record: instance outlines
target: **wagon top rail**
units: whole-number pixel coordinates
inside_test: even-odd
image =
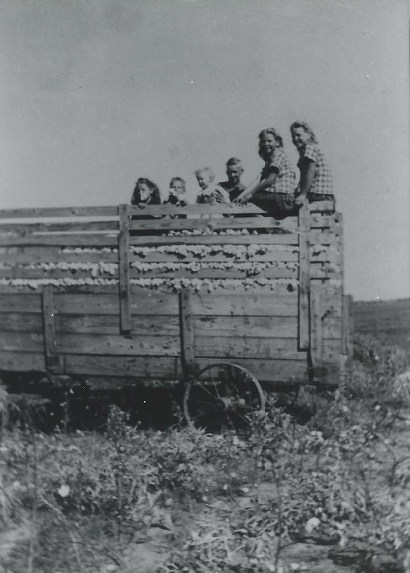
[[[119,215],[119,205],[112,206],[91,206],[69,207],[55,207],[4,209],[0,209],[0,220],[7,220],[35,218],[35,219],[54,218],[74,218],[81,217],[87,219],[96,219],[101,218],[114,219],[118,219]],[[261,208],[250,203],[245,206],[241,206],[233,204],[207,205],[195,204],[180,207],[172,205],[163,205],[147,206],[143,208],[129,205],[130,213],[133,217],[191,214],[229,214],[233,215],[238,214],[265,214],[266,212]],[[308,206],[311,213],[322,213],[334,211],[334,202],[330,201],[314,202]]]

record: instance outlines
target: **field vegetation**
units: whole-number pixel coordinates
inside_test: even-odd
[[[131,420],[127,408],[111,405],[101,427],[87,430],[76,427],[70,414],[69,400],[61,408],[61,422],[46,430],[38,426],[39,412],[50,407],[40,399],[13,400],[3,386],[0,395],[2,418],[0,452],[0,571],[6,573],[183,573],[289,573],[293,571],[363,573],[410,573],[410,456],[407,436],[410,429],[410,376],[401,375],[409,370],[410,357],[403,346],[390,346],[368,336],[356,336],[353,359],[348,363],[343,384],[334,392],[321,392],[313,387],[304,387],[290,404],[274,394],[269,395],[266,415],[250,417],[248,431],[211,434],[184,426],[179,410],[173,415],[174,424],[160,430]]]

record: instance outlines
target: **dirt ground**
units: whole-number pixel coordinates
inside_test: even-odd
[[[17,412],[10,427],[2,426],[0,449],[0,573],[287,573],[302,571],[313,573],[410,573],[410,376],[403,378],[404,395],[397,401],[396,377],[410,365],[407,350],[387,347],[374,340],[359,339],[355,347],[355,358],[345,385],[335,393],[325,394],[307,390],[298,395],[299,406],[291,412],[271,399],[264,418],[252,420],[253,430],[245,436],[230,430],[217,435],[176,425],[171,427],[146,417],[146,428],[130,423],[122,403],[113,408],[103,428],[81,430],[73,426],[74,415],[50,430],[38,429],[38,418]],[[7,394],[3,389],[0,400],[7,402]],[[169,406],[169,394],[160,403]]]

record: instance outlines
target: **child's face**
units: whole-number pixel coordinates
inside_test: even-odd
[[[171,184],[170,188],[174,193],[174,194],[178,196],[184,193],[185,190],[184,189],[181,181],[176,180]]]
[[[259,146],[261,155],[265,158],[266,158],[270,157],[273,153],[278,144],[273,134],[269,133],[265,133],[260,139],[260,143]]]
[[[140,183],[138,187],[139,189],[140,195],[140,199],[143,201],[148,199],[150,195],[151,192],[148,186],[144,183]]]
[[[197,178],[198,183],[202,190],[206,189],[210,184],[211,182],[211,176],[209,172],[205,171],[203,172],[198,173]]]
[[[240,181],[241,173],[242,175],[243,170],[242,166],[237,164],[232,164],[234,165],[228,165],[226,171],[229,182],[233,185],[237,185]]]
[[[310,140],[310,135],[303,127],[300,127],[292,129],[292,140],[297,149],[299,150],[303,149]]]

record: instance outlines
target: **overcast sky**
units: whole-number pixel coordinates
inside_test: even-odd
[[[206,164],[214,168],[218,180],[224,179],[224,164],[229,157],[238,156],[244,161],[244,183],[256,177],[263,165],[257,153],[258,132],[271,125],[284,135],[285,149],[296,166],[297,156],[289,137],[289,125],[298,118],[309,122],[314,129],[333,169],[338,207],[345,219],[346,290],[358,299],[410,297],[410,231],[408,79],[408,0],[0,0],[0,207],[107,205],[129,201],[136,178],[143,176],[154,179],[165,194],[171,177],[177,174],[187,179],[192,194],[197,190],[192,171]]]

